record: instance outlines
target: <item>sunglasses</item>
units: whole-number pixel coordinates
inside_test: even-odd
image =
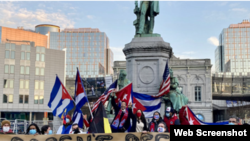
[[[236,123],[236,121],[229,121],[229,123]]]

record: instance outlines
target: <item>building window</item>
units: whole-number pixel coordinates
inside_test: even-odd
[[[14,73],[14,66],[12,65],[8,66],[10,65],[5,65],[4,68],[4,73]]]
[[[25,70],[26,73],[24,74],[29,74],[29,67],[26,67],[26,72]]]
[[[43,104],[44,98],[43,96],[40,96],[39,100],[39,104]]]
[[[26,94],[24,97],[24,103],[27,104],[28,104],[29,98],[28,94],[27,96]]]
[[[24,99],[23,101],[23,95],[19,95],[19,103],[23,103]]]
[[[20,89],[29,89],[29,80],[20,80]]]
[[[23,104],[21,103],[28,104],[28,102],[29,96],[27,95],[19,95],[19,103]]]
[[[7,43],[6,44],[5,50],[6,48],[5,53],[5,58],[8,59],[15,59],[15,44],[11,44]]]
[[[5,65],[5,73],[9,73],[9,65]]]
[[[201,101],[201,86],[195,86],[195,101]]]
[[[11,58],[9,56],[10,53],[9,50],[6,50],[5,53],[5,58],[7,59]]]
[[[44,90],[44,81],[35,81],[35,90]]]
[[[36,55],[36,61],[40,61],[40,54],[38,52]]]
[[[30,53],[28,52],[26,52],[26,60],[30,60]]]
[[[3,88],[13,88],[13,83],[14,85],[13,80],[9,79],[8,79],[4,79],[4,84]]]
[[[10,67],[10,73],[14,73],[14,66],[12,64]]]
[[[30,72],[30,68],[29,67],[21,66],[20,70],[20,74],[29,74]]]
[[[3,94],[3,103],[13,103],[13,94]]]
[[[38,104],[38,97],[40,96],[35,96],[34,99],[34,104]]]
[[[40,75],[44,75],[44,68],[40,68]]]
[[[36,68],[36,73],[35,71],[36,75],[39,75],[39,68]]]

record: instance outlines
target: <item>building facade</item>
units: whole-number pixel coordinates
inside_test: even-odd
[[[49,117],[50,121],[53,117],[51,110],[47,105],[50,98],[50,94],[55,81],[56,73],[63,83],[65,79],[65,53],[66,52],[52,49],[48,49],[42,46],[32,46],[35,44],[28,44],[25,42],[19,42],[19,44],[9,43],[0,43],[0,79],[1,77],[0,84],[0,118],[15,119],[38,120],[42,120],[44,116],[44,112],[48,112]]]
[[[188,97],[189,101],[188,105],[197,116],[198,116],[206,122],[211,122],[213,121],[213,117],[212,110],[213,110],[212,103],[212,88],[211,69],[212,65],[211,64],[210,59],[179,59],[174,56],[170,59],[169,63],[169,67],[173,70],[174,77],[177,77],[179,81],[179,87],[182,91],[183,94]],[[119,77],[119,70],[124,69],[126,70],[126,61],[115,61],[114,64],[114,77]],[[163,116],[165,111],[161,111]]]
[[[61,32],[49,32],[49,48],[54,49],[61,50],[67,48],[66,54],[67,59],[66,64],[66,74],[67,78],[74,78],[76,74],[76,68],[78,67],[82,77],[103,77],[108,74],[113,74],[112,66],[113,58],[113,54],[109,47],[109,40],[107,36],[104,32],[100,32],[99,29],[83,28],[77,29],[66,29]]]
[[[24,43],[19,41],[30,41],[35,43],[35,46],[42,46],[47,48],[47,36],[45,35],[33,32],[30,30],[28,30],[28,31],[21,28],[17,29],[11,28],[0,26],[0,43],[10,43],[8,42],[14,43],[18,45],[20,45]]]
[[[45,35],[46,35],[50,32],[60,32],[60,27],[55,25],[47,24],[41,24],[36,26],[35,27],[35,32],[38,33]]]
[[[246,20],[243,20],[243,22],[238,24],[231,24],[228,28],[224,28],[221,33],[219,37],[219,46],[216,48],[215,53],[215,66],[216,72],[228,72],[226,71],[233,72],[250,72],[249,67],[242,67],[245,65],[248,65],[248,61],[245,61],[245,59],[250,59],[250,22]],[[228,62],[232,59],[233,59],[229,64]],[[244,64],[243,66],[242,64],[243,62]]]

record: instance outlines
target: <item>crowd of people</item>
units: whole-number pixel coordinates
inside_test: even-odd
[[[120,132],[118,133],[127,132],[140,132],[144,133],[153,132],[170,132],[170,125],[180,125],[181,123],[179,119],[176,114],[175,110],[171,107],[167,107],[165,112],[164,119],[158,111],[154,112],[152,120],[150,121],[148,125],[144,114],[142,110],[138,109],[135,113],[133,113],[132,108],[132,103],[129,103],[127,107],[126,102],[122,102],[120,107],[115,103],[115,99],[113,95],[112,98],[111,103],[115,111],[115,117],[111,123],[111,127],[112,133],[115,133]],[[82,131],[83,130],[79,127],[77,123],[72,123],[71,116],[67,114],[66,118],[66,122],[62,125],[59,128],[56,134],[82,134],[87,133]],[[28,126],[26,133],[28,135],[50,135],[54,133],[49,125],[44,125],[40,130],[37,124],[33,123]],[[1,124],[2,129],[0,132],[0,134],[14,134],[14,132],[10,129],[11,125],[10,121],[6,120],[3,120]],[[249,125],[246,123],[242,124],[242,121],[238,118],[234,116],[228,119],[229,125]],[[132,127],[131,124],[131,120],[132,122]]]

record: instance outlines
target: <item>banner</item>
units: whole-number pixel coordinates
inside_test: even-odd
[[[110,88],[108,87],[113,83],[112,76],[106,76],[105,79],[106,88]]]
[[[168,133],[150,133],[146,134],[140,133],[134,133],[130,132],[132,133],[120,133],[100,134],[79,134],[59,135],[35,135],[37,136],[31,135],[0,135],[0,137],[1,141],[169,141],[170,139],[170,134]]]

